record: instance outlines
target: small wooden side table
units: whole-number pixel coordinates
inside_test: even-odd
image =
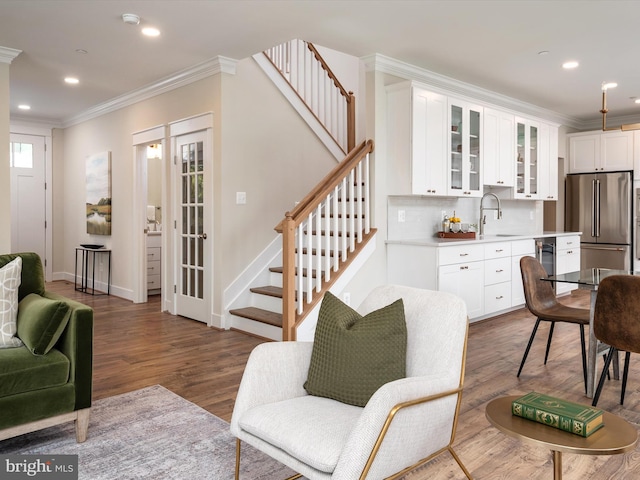
[[[509,396],[495,399],[488,403],[485,411],[486,417],[490,423],[504,433],[532,445],[547,447],[552,451],[554,467],[554,480],[562,480],[562,452],[577,454],[594,455],[610,455],[628,452],[635,447],[638,437],[638,433],[635,427],[620,417],[604,411],[604,426],[588,437],[583,437],[513,415],[511,409],[511,403],[520,396]]]

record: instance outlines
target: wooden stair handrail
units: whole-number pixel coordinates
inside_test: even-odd
[[[316,59],[320,64],[341,94],[344,97],[347,104],[347,151],[350,152],[355,146],[355,97],[352,91],[347,92],[338,79],[314,45],[310,42],[306,42],[308,48],[313,54]]]
[[[274,229],[282,234],[283,248],[283,282],[282,286],[283,298],[282,320],[283,340],[295,340],[298,327],[314,306],[364,247],[376,232],[370,226],[369,165],[369,155],[374,149],[374,141],[368,140],[353,150],[316,185],[292,211],[286,212],[285,217]],[[353,216],[355,206],[351,206],[352,219],[349,228],[356,228],[348,243],[343,242],[340,248],[342,253],[336,257],[333,266],[326,265],[325,275],[315,277],[316,285],[312,285],[313,281],[308,280],[305,300],[301,292],[296,301],[296,287],[302,288],[302,283],[296,284],[296,277],[300,278],[305,267],[296,264],[296,247],[301,248],[296,239],[296,233],[316,212],[316,231],[320,231],[319,208],[328,208],[327,199],[331,197],[337,202],[336,191],[349,178],[349,195],[357,194],[356,201],[361,202],[358,211],[357,228],[354,223]],[[312,232],[315,227],[309,223],[307,231]],[[309,259],[308,268],[315,268]],[[360,175],[352,176],[356,170],[360,171]],[[348,199],[346,189],[343,198]],[[318,243],[317,249],[324,247]],[[361,223],[362,218],[366,219]],[[360,194],[364,196],[362,200]]]
[[[319,204],[318,199],[324,199],[343,179],[348,172],[361,160],[369,153],[373,152],[374,148],[374,143],[371,139],[364,142],[358,147],[354,149],[346,156],[344,160],[334,167],[291,211],[285,213],[285,218],[274,228],[278,233],[282,233],[284,222],[289,218],[293,220],[296,227]]]
[[[301,40],[293,40],[281,45],[274,47],[263,52],[266,57],[277,70],[285,81],[289,83],[295,93],[307,107],[311,113],[325,130],[335,141],[341,150],[346,153],[350,152],[356,145],[356,107],[355,97],[352,91],[347,91],[343,86],[314,45],[309,42]],[[329,125],[322,121],[319,111],[313,107],[304,89],[299,90],[300,85],[292,83],[289,75],[295,70],[296,75],[308,76],[309,70],[295,68],[295,59],[290,59],[291,44],[299,43],[305,45],[311,56],[315,61],[318,68],[325,72],[326,78],[336,89],[336,94],[344,100],[344,110],[336,114],[345,121],[339,126],[335,124]],[[284,66],[282,62],[283,57],[292,60]],[[284,48],[284,53],[279,49]]]

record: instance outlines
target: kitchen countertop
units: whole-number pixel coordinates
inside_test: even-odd
[[[481,237],[478,236],[474,239],[440,238],[435,236],[431,238],[408,239],[396,240],[387,240],[385,244],[402,245],[411,245],[437,247],[453,245],[490,243],[519,240],[525,240],[537,238],[566,236],[575,235],[581,235],[581,232],[564,232],[546,231],[541,234],[528,234],[524,235],[516,234],[500,234],[494,235],[486,234]]]

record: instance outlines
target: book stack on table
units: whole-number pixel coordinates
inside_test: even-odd
[[[581,436],[587,437],[603,426],[603,411],[595,408],[534,392],[530,393],[512,401],[512,413],[517,416]]]

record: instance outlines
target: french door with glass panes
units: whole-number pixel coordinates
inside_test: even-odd
[[[177,255],[176,314],[207,323],[210,319],[211,289],[211,249],[208,238],[210,228],[206,205],[208,200],[205,185],[206,176],[205,171],[211,150],[207,144],[207,134],[203,131],[175,137],[176,175],[178,183],[176,238]]]

